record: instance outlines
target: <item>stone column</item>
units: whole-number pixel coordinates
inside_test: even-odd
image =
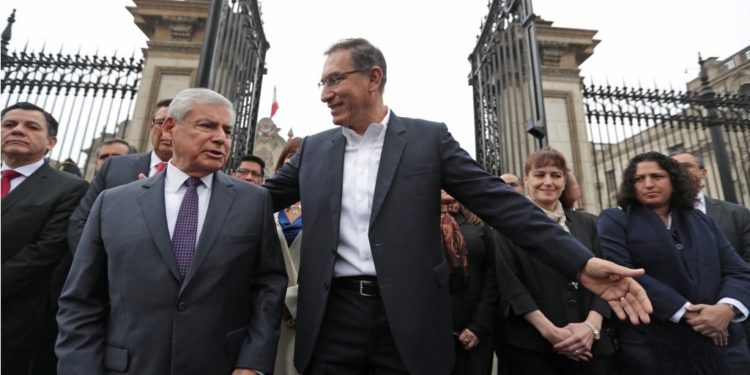
[[[598,214],[601,210],[598,198],[592,145],[588,138],[583,102],[582,87],[582,79],[579,67],[592,54],[595,47],[600,41],[593,38],[598,31],[553,27],[552,22],[537,20],[537,37],[540,51],[542,76],[547,124],[547,133],[549,145],[564,154],[568,162],[568,166],[581,182],[583,194],[577,205],[592,213]]]
[[[125,135],[125,139],[136,146],[141,152],[150,151],[149,126],[155,105],[159,100],[173,97],[182,90],[193,86],[199,59],[208,10],[209,1],[147,0],[134,0],[135,6],[127,8],[134,17],[134,22],[149,39],[147,43],[148,48],[143,50],[145,60],[141,83],[135,105],[133,117]]]

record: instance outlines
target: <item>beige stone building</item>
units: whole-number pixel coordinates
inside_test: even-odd
[[[595,144],[596,189],[601,193],[604,208],[615,205],[614,195],[621,181],[623,171],[632,157],[639,153],[653,151],[669,154],[686,151],[702,157],[709,174],[702,192],[720,200],[723,196],[713,144],[709,129],[704,129],[699,122],[678,123],[680,122],[644,122],[639,125],[611,125],[594,121],[588,126],[593,139],[599,139]],[[740,51],[723,60],[713,57],[706,59],[704,63],[709,79],[709,84],[717,94],[728,95],[750,95],[750,45]],[[750,159],[750,135],[746,129],[724,129],[723,138],[729,158],[729,162],[736,193],[739,203],[750,204]],[[671,107],[641,108],[680,118],[703,115],[688,106],[675,105]],[[688,91],[698,93],[701,89],[701,80],[697,77],[687,84]],[[745,108],[744,116],[748,116],[748,109]],[[731,115],[725,111],[725,115]]]

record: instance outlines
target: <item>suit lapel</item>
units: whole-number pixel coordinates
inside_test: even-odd
[[[145,153],[140,157],[134,161],[132,168],[132,174],[137,180],[137,176],[142,173],[148,178],[151,167],[150,162],[151,164],[151,152]]]
[[[406,131],[401,120],[391,111],[391,116],[387,127],[379,165],[372,206],[370,221],[370,227],[373,224],[383,203],[392,183],[407,141],[400,135]]]
[[[191,280],[210,251],[214,248],[214,244],[218,235],[223,228],[225,219],[233,204],[236,194],[231,188],[235,184],[226,175],[221,172],[215,172],[209,204],[201,231],[201,235],[198,239],[194,255],[184,281],[182,285],[180,293],[182,293]]]
[[[7,196],[2,201],[2,213],[4,214],[8,209],[39,188],[50,175],[53,171],[45,161],[36,171],[29,176],[20,184],[16,188],[9,192]]]
[[[335,131],[330,140],[331,142],[329,148],[326,152],[327,180],[329,194],[331,215],[333,224],[333,238],[339,239],[339,237],[343,176],[345,147],[346,145],[346,139],[341,131]]]
[[[711,218],[717,222],[718,225],[723,219],[722,210],[722,206],[718,202],[718,201],[709,197],[704,195],[706,206],[706,214]]]
[[[165,178],[166,174],[159,174],[158,176],[146,180],[143,186],[144,190],[138,197],[138,201],[147,227],[155,243],[158,250],[167,266],[175,278],[179,281],[180,279],[176,263],[172,249],[166,217],[165,202]]]

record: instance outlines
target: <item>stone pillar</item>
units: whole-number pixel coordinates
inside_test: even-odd
[[[199,1],[159,0],[134,0],[135,6],[127,8],[134,17],[134,22],[149,39],[147,43],[148,48],[144,50],[144,69],[131,123],[124,138],[143,152],[151,150],[149,135],[149,126],[155,105],[159,100],[173,97],[182,90],[193,86],[199,59],[208,10],[209,0]]]
[[[583,102],[582,87],[582,79],[579,67],[592,54],[595,47],[600,41],[593,38],[598,31],[553,27],[552,22],[537,20],[537,37],[540,51],[542,76],[547,124],[547,133],[549,145],[563,153],[568,161],[568,166],[580,180],[583,194],[577,205],[592,213],[597,214],[602,210],[598,199],[592,145],[588,138]]]

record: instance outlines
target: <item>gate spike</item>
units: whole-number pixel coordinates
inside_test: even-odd
[[[22,53],[25,53],[27,50],[29,42],[29,41],[28,37],[27,40],[22,51]]]
[[[64,47],[64,40],[61,44],[59,53],[57,54],[62,55]]]
[[[79,46],[78,51],[76,54],[76,56],[80,56],[82,46],[79,42]]]

